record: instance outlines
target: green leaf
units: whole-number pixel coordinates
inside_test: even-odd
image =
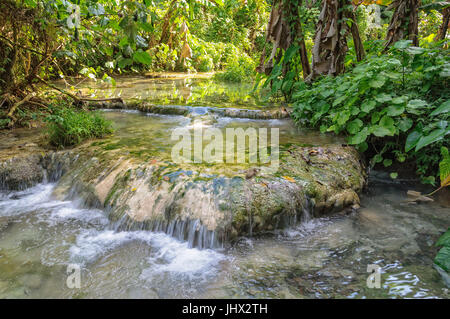
[[[361,131],[352,136],[351,135],[348,139],[348,143],[354,145],[363,143],[366,139],[369,134],[368,129],[367,127],[364,127]]]
[[[444,246],[444,247],[440,249],[434,260],[434,263],[443,269],[448,272],[450,271],[450,246]]]
[[[148,53],[141,50],[137,50],[133,55],[133,59],[134,61],[142,64],[149,65],[152,63],[152,58]]]
[[[286,51],[284,55],[284,63],[289,62],[294,55],[298,52],[299,48],[299,46],[293,45],[291,45]]]
[[[360,130],[363,125],[363,123],[360,119],[356,119],[347,123],[347,131],[351,134],[356,134]]]
[[[392,172],[391,174],[390,172],[390,176],[392,179],[396,179],[398,177],[398,173],[396,172]]]
[[[402,50],[407,48],[408,47],[412,44],[412,40],[400,40],[396,42],[393,47],[397,49],[398,49]]]
[[[427,107],[427,102],[419,99],[413,99],[415,100],[410,100],[407,105],[407,108],[409,112],[415,114],[413,111],[424,108],[426,105]]]
[[[435,244],[436,247],[443,246],[450,246],[450,228],[448,228],[446,232],[439,238]]]
[[[361,106],[361,110],[367,113],[371,113],[369,112],[371,111],[375,108],[376,104],[376,102],[374,101],[365,101]]]
[[[394,121],[391,117],[387,116],[383,116],[380,121],[379,125],[373,126],[373,128],[372,133],[376,136],[381,137],[386,135],[391,136],[395,134],[395,130]]]
[[[380,120],[381,116],[379,112],[375,112],[373,113],[372,114],[371,119],[371,123],[374,124],[378,122]]]
[[[373,79],[369,82],[369,86],[373,88],[380,88],[385,84],[386,78],[380,74],[378,74],[375,79]]]
[[[425,52],[425,49],[423,48],[412,46],[406,49],[407,52],[413,55],[417,55],[421,54]]]
[[[422,136],[422,134],[416,131],[412,131],[408,136],[406,140],[405,147],[405,152],[407,152],[414,148],[417,144],[419,140]]]
[[[385,167],[388,167],[392,165],[392,160],[390,159],[384,159],[383,164]]]
[[[428,145],[440,140],[444,137],[446,133],[446,129],[435,129],[437,130],[433,130],[430,134],[426,136],[422,136],[417,143],[415,149],[416,152],[422,148]]]
[[[450,159],[449,149],[448,151],[447,147],[441,147],[441,154],[443,158],[448,158]]]
[[[381,154],[377,154],[372,158],[371,162],[372,160],[372,163],[377,164],[375,163],[379,163],[383,161],[383,158]]]
[[[127,37],[122,37],[122,38],[119,42],[119,46],[122,47],[124,47],[128,45],[129,44],[128,39]]]
[[[430,184],[434,186],[435,184],[435,177],[433,176],[429,176],[421,178],[421,182],[424,184]]]
[[[433,116],[443,113],[450,113],[450,100],[446,100],[448,101],[443,102],[438,108],[433,111],[430,115]]]
[[[379,95],[375,97],[376,101],[380,102],[378,103],[383,103],[388,102],[392,100],[392,96],[388,94],[384,93],[383,93],[379,94]]]
[[[333,94],[334,92],[334,90],[333,89],[329,89],[327,90],[321,91],[320,94],[323,98],[327,98]]]
[[[338,125],[343,125],[347,122],[350,117],[350,112],[348,111],[342,111],[344,112],[340,112],[337,117],[337,121]]]
[[[391,130],[385,127],[379,125],[371,126],[372,134],[378,137],[390,136],[394,135]]]
[[[408,101],[408,97],[406,96],[401,96],[393,98],[391,102],[394,104],[402,104],[407,102]]]
[[[357,144],[357,148],[359,152],[364,153],[368,148],[368,144],[367,142],[364,142],[360,143],[358,146]]]
[[[386,114],[390,116],[397,116],[403,113],[405,109],[405,107],[401,105],[391,105],[387,108],[387,112]]]
[[[413,123],[412,119],[408,118],[402,118],[402,119],[398,121],[397,125],[400,131],[405,132],[409,130],[412,127]]]
[[[445,186],[446,179],[450,176],[450,158],[447,147],[441,147],[441,152],[443,159],[440,161],[439,166],[440,178],[441,182],[441,186]]]
[[[123,69],[124,68],[127,66],[131,65],[133,61],[131,60],[133,59],[126,58],[122,58],[117,61],[119,68]]]

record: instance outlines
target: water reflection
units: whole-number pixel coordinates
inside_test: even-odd
[[[100,98],[121,97],[126,100],[134,100],[145,101],[159,105],[178,105],[201,106],[230,107],[239,107],[252,108],[271,107],[272,105],[260,97],[260,94],[252,94],[253,87],[252,83],[226,83],[213,81],[210,77],[206,77],[202,75],[195,76],[183,75],[185,77],[177,76],[161,79],[162,78],[132,77],[117,77],[115,86],[97,81],[87,80],[77,84],[77,81],[71,81],[68,86],[60,80],[57,84],[61,87],[65,87],[86,96],[94,98]]]

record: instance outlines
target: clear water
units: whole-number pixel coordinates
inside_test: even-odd
[[[396,185],[374,185],[362,199],[361,212],[310,220],[293,228],[268,236],[257,238],[243,238],[230,249],[221,251],[189,249],[186,242],[178,241],[164,234],[144,231],[116,232],[110,229],[108,220],[103,211],[79,208],[76,202],[52,200],[53,184],[42,184],[22,192],[2,193],[0,199],[0,298],[208,298],[229,297],[258,298],[448,298],[449,294],[436,271],[432,267],[432,259],[436,251],[432,245],[449,224],[449,208],[438,202],[424,205],[404,205],[405,189]],[[380,289],[369,289],[366,284],[368,264],[379,264],[382,270]],[[66,284],[68,264],[78,264],[81,268],[81,288],[69,289]]]
[[[166,75],[162,78],[152,78],[141,76],[137,76],[117,77],[115,86],[103,82],[99,80],[95,82],[91,80],[73,81],[67,83],[60,81],[56,83],[58,86],[70,89],[77,93],[94,98],[105,98],[120,97],[127,101],[145,101],[160,105],[179,105],[202,106],[227,107],[236,107],[255,108],[277,106],[268,102],[266,97],[268,94],[264,92],[257,95],[251,94],[253,87],[253,83],[240,83],[236,84],[211,81],[211,74],[197,74],[189,76],[174,73]]]
[[[213,298],[228,297],[261,298],[449,298],[449,293],[436,270],[432,266],[437,249],[432,245],[450,224],[449,193],[442,193],[440,201],[419,205],[405,205],[407,188],[417,189],[418,185],[371,184],[369,192],[362,195],[362,209],[357,213],[336,215],[307,221],[295,227],[262,237],[243,238],[228,250],[198,250],[165,234],[142,231],[117,232],[112,229],[104,211],[81,208],[76,201],[58,201],[52,195],[54,184],[42,184],[21,192],[0,193],[0,298]],[[116,88],[85,82],[75,87],[92,96],[121,96],[128,99],[145,99],[164,104],[174,103],[196,105],[261,107],[261,102],[249,95],[249,86],[226,86],[202,79],[187,79],[174,77],[168,79],[118,78]],[[149,115],[131,112],[106,112],[105,116],[114,121],[116,132],[113,137],[95,142],[106,151],[125,150],[136,155],[160,156],[170,151],[169,132],[173,127],[189,125],[191,120],[185,117]],[[337,138],[295,128],[289,120],[260,121],[223,118],[213,125],[223,128],[240,126],[267,127],[280,127],[282,143],[292,142],[318,145],[339,142]],[[67,285],[67,266],[74,263],[81,267],[81,288],[70,289]],[[368,264],[375,264],[381,267],[381,289],[367,288]],[[13,146],[22,141],[24,137],[5,135],[2,153],[15,150]],[[32,132],[31,136],[40,137]]]
[[[105,118],[112,121],[115,132],[113,136],[102,140],[93,142],[94,145],[100,145],[101,149],[107,151],[116,150],[143,158],[151,158],[155,156],[171,160],[171,149],[179,140],[171,140],[172,130],[183,126],[192,130],[194,123],[198,123],[198,119],[181,116],[152,114],[135,111],[102,110]],[[220,117],[215,121],[211,122],[207,120],[202,122],[203,129],[213,127],[221,129],[223,136],[226,136],[225,132],[226,128],[241,128],[246,129],[250,127],[257,129],[262,128],[278,128],[280,137],[279,142],[281,146],[293,143],[304,145],[311,145],[320,146],[332,144],[341,143],[342,139],[329,134],[322,134],[316,131],[305,129],[298,129],[290,119],[258,120],[254,120],[239,118]],[[203,146],[206,147],[210,141],[205,140]]]

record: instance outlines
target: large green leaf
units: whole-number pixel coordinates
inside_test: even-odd
[[[450,100],[446,100],[448,101],[443,102],[438,108],[433,111],[430,115],[433,116],[443,113],[450,113]]]
[[[128,58],[122,58],[117,61],[119,68],[123,68],[122,69],[132,64],[133,60]]]
[[[374,109],[376,105],[376,102],[372,100],[370,101],[365,101],[361,106],[361,110],[367,113],[368,113]]]
[[[422,136],[422,134],[416,131],[412,131],[408,136],[406,140],[405,147],[405,152],[407,152],[414,148],[417,144],[419,140]]]
[[[435,244],[435,246],[439,247],[440,246],[450,246],[450,228],[448,228],[446,232],[441,236]]]
[[[395,132],[395,129],[394,122],[393,118],[392,118],[388,116],[383,116],[380,121],[379,124],[381,126],[394,132]]]
[[[437,130],[433,130],[430,134],[426,136],[422,136],[417,143],[415,148],[415,152],[426,146],[440,140],[444,137],[446,133],[446,129],[435,129]]]
[[[392,99],[392,103],[395,104],[402,104],[407,102],[408,101],[408,97],[406,96],[398,96],[400,97],[396,97]]]
[[[412,127],[413,123],[412,119],[408,118],[403,118],[398,121],[397,125],[400,131],[405,132],[409,130]]]
[[[450,246],[444,246],[444,247],[440,249],[434,260],[434,263],[439,266],[443,269],[448,272],[450,271]]]
[[[447,148],[445,147],[441,147],[441,153],[443,158],[439,163],[439,170],[440,174],[441,186],[448,186],[445,184],[449,183],[447,181],[450,175],[450,156]]]
[[[360,129],[363,125],[363,123],[360,119],[356,119],[347,123],[347,131],[351,134],[356,134]]]
[[[380,125],[375,125],[371,127],[372,133],[372,134],[378,137],[390,136],[394,135],[394,134],[390,128],[384,127]]]
[[[378,103],[383,103],[388,102],[392,100],[392,96],[389,94],[383,93],[381,93],[375,97],[376,101],[380,102]]]
[[[352,136],[351,135],[348,139],[348,143],[354,145],[363,143],[366,139],[369,133],[367,127],[364,127],[361,131]]]
[[[294,55],[298,52],[299,48],[299,46],[293,45],[291,45],[286,51],[284,55],[284,63],[289,62]]]
[[[387,112],[385,113],[389,116],[397,116],[403,113],[405,109],[405,107],[401,105],[396,105],[394,104],[387,107]]]
[[[152,57],[146,52],[141,50],[137,50],[133,55],[133,59],[134,61],[142,64],[149,65],[152,63]]]
[[[369,83],[370,87],[375,88],[380,88],[385,84],[386,78],[380,74],[378,74],[375,79],[372,79]]]
[[[332,89],[328,89],[326,90],[320,91],[320,95],[325,98],[328,98],[330,96],[334,93],[334,90]]]
[[[428,105],[427,102],[426,102],[422,100],[410,100],[406,106],[406,109],[409,113],[419,115],[422,113],[422,109],[426,107]]]

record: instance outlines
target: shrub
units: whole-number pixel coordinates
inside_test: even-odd
[[[321,131],[347,135],[348,143],[356,146],[361,151],[371,151],[371,165],[382,164],[387,168],[395,161],[402,163],[407,159],[415,160],[417,165],[417,173],[427,182],[434,184],[434,176],[425,175],[437,172],[437,164],[440,158],[440,147],[449,145],[449,141],[445,138],[450,132],[448,122],[450,111],[449,90],[450,62],[448,51],[440,49],[427,49],[410,46],[409,41],[398,41],[387,55],[371,57],[348,72],[335,78],[325,77],[317,81],[310,86],[304,83],[297,83],[294,95],[294,118],[297,122],[319,127]]]
[[[104,117],[97,111],[93,112],[77,110],[67,107],[63,107],[57,108],[53,107],[51,115],[47,116],[46,120],[47,124],[47,130],[50,144],[58,147],[71,146],[76,145],[89,138],[100,138],[113,132],[111,122],[104,119]]]
[[[245,54],[242,54],[236,59],[231,60],[227,66],[225,71],[214,75],[214,79],[216,80],[228,82],[234,82],[239,83],[252,78],[255,73],[255,64],[253,60]]]

